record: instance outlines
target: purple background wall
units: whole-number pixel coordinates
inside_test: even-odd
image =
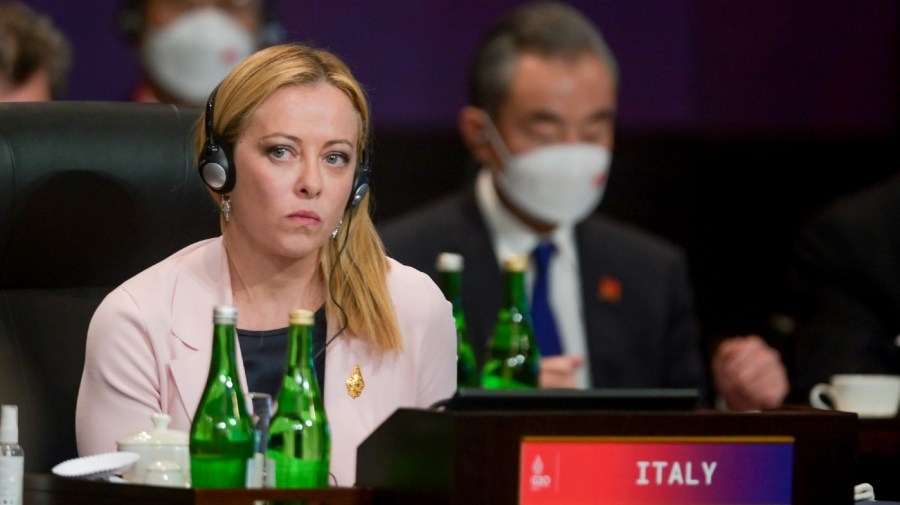
[[[602,211],[652,230],[684,246],[688,252],[706,336],[768,330],[773,314],[790,310],[787,269],[792,237],[809,214],[835,197],[886,177],[900,168],[897,148],[900,2],[890,0],[573,0],[602,30],[621,64],[622,86],[616,154]],[[469,161],[455,131],[456,112],[465,102],[465,76],[469,60],[481,36],[500,15],[521,2],[503,0],[280,0],[276,5],[289,39],[327,47],[345,58],[369,91],[374,113],[376,217],[390,217],[461,185],[466,172],[459,168]],[[67,99],[114,100],[126,98],[139,77],[136,55],[115,28],[118,0],[28,0],[31,5],[51,15],[74,42],[74,69]]]
[[[893,0],[789,0],[752,2],[732,0],[576,0],[571,2],[583,10],[603,31],[622,66],[621,132],[695,132],[736,135],[885,134],[896,130],[898,111],[898,3]],[[370,92],[378,127],[390,129],[452,129],[457,109],[464,103],[464,81],[468,61],[480,37],[500,15],[521,2],[510,0],[281,0],[275,3],[289,38],[331,48],[347,60]],[[74,69],[67,98],[109,100],[125,98],[138,75],[135,53],[119,34],[114,22],[119,0],[27,0],[30,5],[51,15],[75,43]]]

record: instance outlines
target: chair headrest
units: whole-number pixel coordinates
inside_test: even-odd
[[[202,109],[169,105],[117,102],[0,103],[0,288],[41,288],[87,286],[113,286],[188,244],[219,234],[216,209],[198,176],[192,136]]]

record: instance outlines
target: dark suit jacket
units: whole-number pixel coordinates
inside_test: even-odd
[[[792,397],[805,402],[809,391],[816,382],[827,382],[830,376],[837,373],[900,373],[900,352],[895,341],[900,335],[900,173],[885,182],[839,200],[813,218],[801,234],[797,244],[795,272],[802,303],[798,317],[792,376]]]
[[[694,387],[705,393],[705,374],[698,341],[698,330],[684,257],[679,250],[664,241],[610,219],[593,217],[577,226],[575,233],[582,277],[582,297],[593,386],[597,388]],[[470,186],[425,208],[383,224],[379,229],[389,255],[436,278],[435,258],[442,252],[456,252],[464,255],[463,302],[470,337],[480,365],[484,359],[486,348],[502,298],[502,273],[497,263],[490,237],[477,205],[474,186]]]

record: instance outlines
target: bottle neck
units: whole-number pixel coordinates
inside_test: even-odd
[[[232,376],[237,372],[235,349],[235,328],[233,324],[225,324],[217,323],[214,326],[213,339],[213,346],[210,367],[210,378],[224,374]]]
[[[294,370],[300,368],[312,368],[313,364],[312,347],[312,335],[313,327],[308,325],[292,324],[289,328],[288,336],[287,365],[288,370]]]
[[[524,272],[520,271],[505,271],[505,278],[504,306],[511,309],[515,309],[524,316],[529,313],[529,307],[525,287]]]
[[[462,275],[460,271],[439,271],[439,284],[445,296],[452,306],[454,316],[462,313],[462,292],[461,294]]]
[[[291,324],[288,333],[288,345],[286,367],[281,389],[278,395],[278,411],[276,415],[289,417],[298,415],[310,408],[322,409],[321,394],[315,372],[312,353],[312,325]]]
[[[2,415],[0,415],[0,444],[9,445],[13,445],[18,444],[19,440],[18,419],[18,409],[16,406],[8,405],[2,405]]]

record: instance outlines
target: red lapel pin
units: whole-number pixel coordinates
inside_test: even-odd
[[[621,301],[622,293],[622,287],[621,283],[617,278],[609,276],[602,276],[598,282],[597,295],[600,300],[607,303],[618,303]]]

